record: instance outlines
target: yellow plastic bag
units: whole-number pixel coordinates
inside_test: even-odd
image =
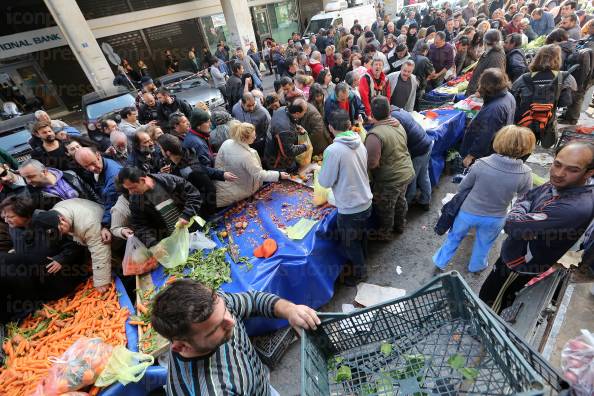
[[[328,197],[330,190],[329,188],[325,188],[320,185],[318,181],[318,175],[319,171],[314,171],[314,180],[313,189],[314,187],[313,196],[313,205],[320,206],[324,204],[328,201]]]
[[[296,161],[298,165],[302,167],[310,164],[311,162],[313,151],[313,147],[310,140],[308,133],[298,134],[298,144],[307,144],[307,150],[303,153],[296,156]]]
[[[184,226],[177,224],[175,229],[169,237],[163,239],[156,245],[149,249],[152,254],[163,267],[167,268],[174,268],[185,264],[189,256],[190,244],[190,236],[189,229],[197,217],[193,217],[188,224]]]
[[[95,382],[95,386],[104,387],[112,384],[117,381],[124,385],[133,382],[138,382],[144,375],[147,368],[152,365],[154,361],[154,357],[143,353],[130,351],[123,346],[115,347],[109,360],[105,368],[101,373]]]

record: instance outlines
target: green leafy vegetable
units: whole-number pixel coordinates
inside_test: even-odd
[[[479,373],[478,369],[465,367],[458,370],[464,377],[467,380],[469,380],[473,381],[478,377]]]
[[[457,370],[459,370],[464,367],[465,363],[465,361],[464,357],[459,354],[455,354],[448,359],[448,364],[453,368]]]
[[[224,283],[231,282],[231,273],[230,266],[226,259],[227,248],[220,248],[211,251],[208,255],[205,255],[202,250],[197,251],[189,257],[185,265],[181,267],[166,269],[166,273],[177,278],[189,278],[200,282],[206,286],[216,290]]]
[[[342,382],[347,381],[352,379],[351,367],[343,365],[339,367],[338,367],[335,379],[337,383],[338,382]]]
[[[392,352],[393,351],[393,347],[391,343],[386,342],[382,342],[380,349],[381,353],[385,356],[389,356]]]

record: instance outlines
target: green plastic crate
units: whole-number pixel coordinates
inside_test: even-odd
[[[536,395],[553,394],[563,388],[558,375],[542,376],[538,373],[543,367],[534,368],[524,356],[533,351],[523,347],[521,339],[511,339],[503,324],[497,320],[472,291],[457,272],[451,272],[437,277],[420,289],[402,298],[346,314],[328,314],[316,331],[303,333],[301,340],[301,396],[356,395],[407,395],[422,396],[445,395]],[[547,372],[555,373],[554,369],[546,366]]]

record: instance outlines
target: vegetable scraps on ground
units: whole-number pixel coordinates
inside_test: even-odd
[[[18,326],[13,323],[8,326],[8,335],[2,346],[6,355],[5,366],[0,368],[0,395],[29,395],[34,392],[38,384],[48,373],[51,366],[50,357],[59,357],[81,337],[98,337],[112,346],[126,345],[125,323],[129,315],[129,311],[119,305],[117,292],[113,282],[106,293],[101,294],[93,287],[92,280],[88,280],[76,290],[74,294],[44,305],[43,308],[28,317]]]

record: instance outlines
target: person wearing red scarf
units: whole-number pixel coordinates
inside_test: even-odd
[[[371,108],[370,103],[373,98],[381,95],[387,97],[390,101],[390,91],[391,93],[390,85],[383,71],[384,63],[381,58],[373,58],[372,67],[363,75],[360,81],[359,90],[362,102],[365,108],[365,112],[368,117],[371,113]]]

